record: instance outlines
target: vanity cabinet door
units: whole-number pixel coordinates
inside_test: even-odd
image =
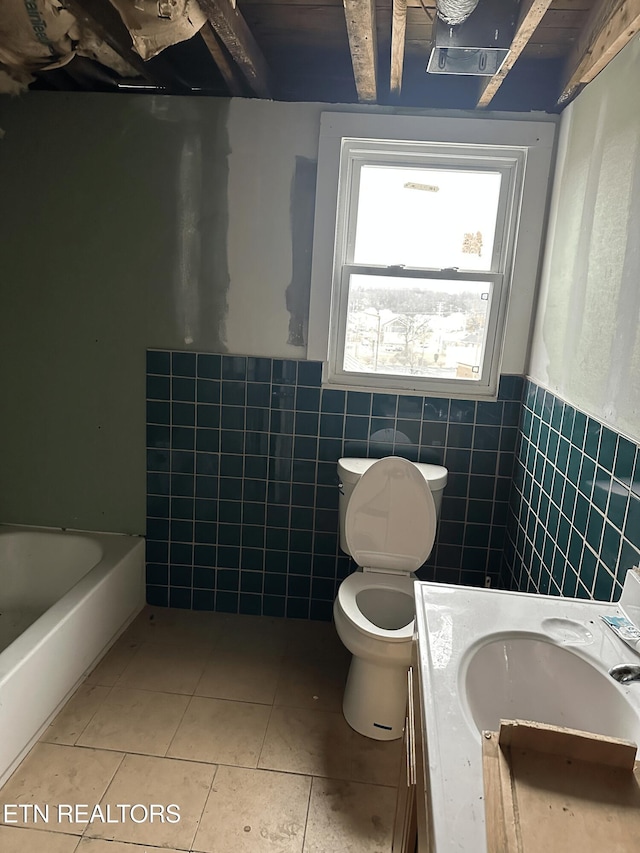
[[[417,849],[416,781],[415,736],[413,670],[409,667],[408,674],[408,698],[403,740],[404,749],[399,782],[392,849],[393,853],[415,853]]]

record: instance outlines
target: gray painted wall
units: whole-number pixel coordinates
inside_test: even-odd
[[[530,362],[530,376],[562,398],[637,441],[640,435],[640,109],[632,94],[640,73],[640,37],[636,37],[563,113],[544,270]]]
[[[30,93],[19,99],[0,98],[0,125],[6,134],[0,143],[0,218],[4,224],[0,279],[0,375],[4,412],[0,422],[0,521],[143,533],[145,523],[144,358],[147,347],[304,358],[306,350],[301,340],[307,315],[316,160],[321,105],[195,98],[47,93]]]
[[[196,347],[215,350],[224,349],[223,333],[229,277],[226,254],[227,208],[228,101],[30,93],[25,98],[0,102],[0,125],[6,133],[0,144],[0,220],[3,224],[0,269],[0,383],[3,411],[0,420],[0,517],[1,521],[144,533],[145,506],[144,409],[145,347],[150,346]]]
[[[305,356],[304,340],[310,268],[314,164],[317,157],[320,116],[326,105],[219,99],[31,92],[19,99],[0,98],[0,220],[3,224],[0,270],[0,380],[3,410],[0,420],[0,521],[143,533],[145,523],[144,354],[147,347],[300,358]],[[331,105],[331,111],[354,111],[354,106]]]

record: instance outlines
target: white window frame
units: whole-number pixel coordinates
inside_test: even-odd
[[[554,145],[556,118],[545,121],[327,113],[321,119],[307,358],[323,361],[323,386],[395,393],[415,393],[443,397],[479,399],[496,398],[500,373],[524,373],[540,259],[540,250],[548,197],[549,175]],[[397,269],[352,263],[355,219],[348,205],[357,204],[359,165],[370,163],[401,162],[406,159],[407,165],[453,166],[502,171],[507,181],[502,187],[492,266],[490,272]],[[490,281],[492,285],[485,354],[479,380],[358,373],[342,370],[349,274],[361,272],[396,276]]]

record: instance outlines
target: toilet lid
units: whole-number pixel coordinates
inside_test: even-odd
[[[387,571],[412,572],[422,565],[432,550],[436,529],[436,511],[430,488],[420,471],[408,460],[397,457],[386,457],[376,462],[364,472],[354,488],[348,503],[345,520],[345,536],[350,553],[359,566]]]

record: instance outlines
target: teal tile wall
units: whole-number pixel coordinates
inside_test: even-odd
[[[343,455],[382,457],[393,453],[417,461],[445,464],[449,472],[436,545],[419,575],[422,579],[483,585],[488,574],[496,583],[501,567],[523,385],[522,376],[502,376],[498,401],[480,402],[321,389],[321,363],[202,353],[149,350],[147,356],[147,594],[149,603],[207,610],[329,619],[338,584],[354,568],[338,546],[338,501],[336,460]]]
[[[626,569],[638,564],[640,552],[640,455],[637,444],[597,420],[574,408],[535,383],[527,381],[525,385],[521,428],[516,456],[505,547],[503,581],[508,587],[519,590],[609,601],[618,598]]]

